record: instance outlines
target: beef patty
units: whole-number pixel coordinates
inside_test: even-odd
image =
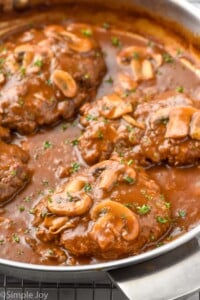
[[[144,170],[121,163],[117,161],[107,160],[99,163],[91,167],[71,176],[68,182],[62,186],[54,193],[50,196],[46,196],[38,203],[34,209],[34,217],[33,225],[37,227],[36,234],[37,238],[45,242],[51,242],[66,249],[72,254],[76,256],[89,256],[94,255],[98,257],[109,259],[114,259],[122,257],[126,255],[138,253],[144,247],[160,239],[170,229],[170,206],[161,193],[160,189],[156,182],[150,179]]]
[[[83,103],[93,98],[104,74],[106,69],[104,62],[103,55],[99,46],[93,36],[93,31],[89,26],[82,24],[71,24],[66,27],[59,25],[49,25],[36,29],[32,29],[7,39],[2,46],[0,65],[1,70],[0,75],[0,124],[24,134],[28,134],[34,131],[40,126],[53,124],[62,118],[67,119],[71,118],[78,107]]]

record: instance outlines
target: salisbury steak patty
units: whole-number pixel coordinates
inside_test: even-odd
[[[53,124],[61,118],[67,119],[72,117],[77,107],[84,102],[89,100],[94,96],[104,74],[106,69],[102,53],[98,45],[93,37],[93,31],[89,26],[82,24],[72,24],[67,27],[58,25],[45,26],[39,29],[32,29],[16,36],[12,36],[2,45],[2,49],[0,57],[0,124],[23,133],[31,133],[39,126]]]
[[[79,149],[84,160],[89,164],[102,160],[102,153],[106,153],[106,158],[122,157],[134,159],[134,161],[141,165],[149,165],[157,163],[166,162],[172,165],[183,165],[192,164],[198,162],[200,157],[200,110],[195,107],[195,101],[188,96],[178,92],[170,91],[164,93],[148,97],[139,93],[131,94],[124,97],[122,93],[115,93],[105,96],[101,99],[93,103],[85,104],[81,109],[81,114],[80,122],[86,128],[80,138]]]
[[[90,256],[113,259],[125,256],[123,255],[135,254],[145,246],[160,239],[168,230],[170,226],[170,205],[165,200],[158,185],[152,180],[148,176],[143,170],[115,161],[107,160],[97,164],[74,175],[72,175],[68,182],[53,194],[42,199],[34,209],[35,217],[33,224],[37,228],[36,233],[37,238],[44,242],[52,242],[65,248],[72,254],[76,256]]]
[[[31,177],[31,173],[28,168],[27,163],[29,159],[29,155],[24,151],[16,145],[10,145],[3,143],[5,142],[0,141],[0,203],[4,201],[12,199],[16,194],[19,191],[27,184]]]

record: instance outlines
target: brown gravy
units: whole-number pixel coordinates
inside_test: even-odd
[[[77,116],[70,122],[62,122],[51,128],[43,128],[38,132],[30,136],[15,135],[15,143],[20,145],[30,153],[30,166],[33,171],[32,181],[15,199],[0,209],[0,216],[12,220],[11,225],[0,226],[0,257],[13,260],[37,264],[55,264],[52,260],[41,261],[39,256],[35,253],[25,241],[25,237],[35,230],[31,225],[33,219],[32,210],[35,204],[41,199],[44,194],[52,192],[58,184],[66,181],[65,172],[74,162],[78,162],[83,168],[86,165],[82,159],[76,145],[72,143],[80,136],[81,131],[79,123],[79,117]],[[122,31],[132,29],[131,23],[135,25],[136,32],[142,33],[148,37],[150,41],[155,41],[159,43],[169,51],[173,53],[180,51],[184,51],[186,57],[193,57],[193,60],[197,59],[197,54],[190,52],[189,46],[182,42],[180,38],[172,34],[168,38],[162,34],[167,32],[152,21],[139,19],[123,18],[123,24],[116,15],[111,12],[96,12],[92,22],[96,22],[94,33],[95,37],[99,42],[105,54],[105,59],[107,67],[107,73],[98,91],[96,98],[100,97],[111,92],[117,82],[117,75],[120,70],[116,62],[116,54],[118,50],[111,42],[113,37],[117,37],[123,46],[128,46],[134,43],[138,43],[134,36],[128,35]],[[199,166],[175,167],[165,166],[161,166],[150,167],[147,172],[160,186],[167,199],[171,204],[172,214],[174,222],[174,227],[166,242],[193,228],[199,224],[200,216],[200,203],[199,199],[200,193],[200,170]],[[182,66],[177,56],[172,64],[165,64],[161,67],[155,83],[140,83],[140,89],[149,87],[149,92],[153,91],[160,92],[168,90],[175,90],[179,87],[183,87],[185,93],[196,99],[196,107],[200,107],[200,92],[199,88],[200,80],[192,71]],[[66,8],[64,13],[58,9],[53,11],[54,16],[52,21],[50,16],[52,12],[43,14],[44,23],[48,21],[50,23],[65,23],[73,21],[90,23],[91,15],[91,11],[78,9],[77,7],[72,7],[71,12]],[[75,259],[69,255],[66,264],[77,264],[96,263],[101,261],[95,258],[87,258]],[[147,32],[141,27],[147,23],[152,24]],[[32,19],[32,15],[22,17],[22,23],[28,18]],[[109,24],[110,29],[106,30],[105,24]],[[159,34],[156,34],[156,28],[160,29]],[[122,30],[121,32],[115,31],[115,28]],[[156,36],[152,35],[150,31],[154,32]],[[175,42],[171,47],[171,40]],[[160,246],[158,242],[155,246]],[[38,24],[36,20],[34,24]]]

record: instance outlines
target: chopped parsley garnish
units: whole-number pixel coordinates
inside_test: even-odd
[[[0,245],[3,245],[4,243],[4,239],[0,239]]]
[[[19,236],[15,233],[12,235],[13,241],[15,241],[17,243],[21,242],[20,241],[20,240]]]
[[[37,66],[41,68],[43,65],[43,61],[40,59],[39,59],[34,62],[34,66]]]
[[[148,47],[154,47],[155,43],[153,41],[149,40],[147,44]]]
[[[163,58],[166,63],[173,63],[174,62],[174,58],[168,53],[163,53]]]
[[[49,80],[46,80],[46,84],[50,86],[52,85],[52,83],[51,79],[47,79]]]
[[[165,205],[167,209],[170,209],[171,205],[171,203],[169,202],[165,202]]]
[[[144,215],[150,212],[151,211],[151,207],[149,205],[145,204],[141,205],[143,206],[137,206],[137,211],[140,215]]]
[[[176,91],[180,93],[183,93],[184,91],[184,87],[182,86],[180,86],[176,88]]]
[[[5,58],[0,58],[0,67],[1,69],[5,61]]]
[[[132,184],[136,183],[135,182],[135,179],[127,175],[127,176],[124,177],[124,179],[127,183]]]
[[[92,35],[92,33],[91,29],[87,28],[83,29],[82,28],[81,32],[84,36],[89,37],[93,36]]]
[[[79,171],[78,170],[80,169],[80,164],[77,162],[75,162],[72,164],[71,173],[75,173]]]
[[[16,170],[12,170],[10,174],[11,174],[12,177],[15,177],[17,175],[17,171]]]
[[[166,200],[165,199],[165,196],[163,194],[159,194],[161,195],[159,196],[162,201]]]
[[[21,212],[25,211],[25,207],[24,206],[20,206],[19,209],[20,213]]]
[[[182,55],[183,54],[183,50],[179,48],[178,48],[176,53],[176,57],[177,55],[178,57]]]
[[[98,131],[97,135],[99,139],[103,139],[104,137],[103,133],[100,131]]]
[[[97,120],[97,117],[91,115],[87,115],[86,118],[87,121],[92,121]]]
[[[33,209],[31,209],[30,208],[29,213],[34,215],[35,214],[35,210]]]
[[[49,181],[46,179],[44,179],[43,178],[42,183],[44,186],[48,186],[49,185]]]
[[[92,186],[88,183],[86,183],[84,187],[84,191],[87,192],[91,192],[92,190]]]
[[[74,147],[75,146],[79,144],[79,140],[78,139],[74,139],[71,143]]]
[[[74,198],[73,197],[68,191],[67,193],[68,201],[71,202],[72,202]]]
[[[43,149],[46,150],[47,149],[52,148],[52,143],[49,141],[45,141],[43,144]]]
[[[179,217],[184,218],[186,216],[186,212],[184,210],[180,210],[178,213]]]
[[[160,216],[157,216],[156,218],[157,222],[161,223],[162,224],[166,224],[168,221],[168,219]]]
[[[105,80],[106,83],[113,84],[113,78],[110,76],[109,75],[108,79]]]
[[[26,69],[23,67],[20,68],[20,73],[21,77],[24,77],[26,74]]]
[[[68,124],[62,124],[61,129],[62,127],[63,132],[64,131],[68,128]]]
[[[139,53],[135,51],[134,51],[132,56],[134,56],[132,57],[136,60],[139,60],[140,56],[139,58]]]
[[[132,165],[134,161],[132,160],[134,159],[130,159],[127,164],[128,164],[128,166]]]
[[[112,45],[116,47],[120,47],[121,45],[121,43],[118,37],[113,36],[111,39]]]
[[[103,28],[107,30],[110,29],[110,24],[106,22],[104,22],[102,26]]]

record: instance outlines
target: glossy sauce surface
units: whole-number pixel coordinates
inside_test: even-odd
[[[27,186],[13,201],[0,208],[0,217],[8,218],[11,222],[5,219],[0,227],[0,257],[24,262],[44,264],[60,264],[50,258],[43,259],[32,249],[26,241],[27,237],[34,235],[36,228],[31,225],[33,220],[33,208],[43,196],[47,194],[51,195],[56,187],[66,182],[70,171],[76,162],[81,169],[88,166],[83,160],[75,141],[80,137],[82,128],[79,122],[78,114],[69,122],[63,121],[50,128],[42,128],[34,134],[29,136],[15,135],[14,142],[30,153],[29,167],[33,170],[32,180]],[[110,12],[106,13],[80,9],[76,7],[69,13],[56,10],[53,22],[49,13],[43,15],[44,22],[63,24],[74,22],[89,24],[91,13],[96,13],[96,23],[93,29],[93,34],[103,50],[107,68],[107,72],[97,93],[96,100],[112,92],[119,84],[118,74],[125,70],[116,63],[116,56],[120,48],[132,45],[143,45],[146,41],[139,41],[138,38],[126,33],[135,24],[136,32],[141,31],[151,43],[157,42],[165,50],[172,53],[174,58],[172,63],[166,63],[161,66],[154,80],[140,83],[138,88],[148,93],[158,93],[172,90],[181,92],[183,87],[184,92],[195,99],[195,106],[200,109],[200,92],[199,88],[200,78],[180,63],[179,58],[180,51],[184,52],[185,57],[198,61],[198,55],[189,52],[189,46],[182,42],[180,38],[172,35],[167,39],[163,36],[154,36],[144,29],[138,30],[147,22],[141,19],[137,20],[130,17],[124,19],[123,25],[115,13]],[[152,166],[146,170],[150,177],[156,181],[161,188],[167,202],[171,202],[172,218],[172,229],[170,235],[166,238],[156,242],[155,247],[169,241],[199,224],[200,216],[200,169],[197,163],[195,166],[175,167],[166,165]],[[94,256],[77,258],[66,252],[68,257],[64,264],[79,264],[96,263],[103,260]],[[151,31],[156,31],[157,25],[152,23]],[[171,39],[175,41],[174,46],[170,47]],[[43,244],[44,249],[48,249],[49,244]],[[130,69],[126,68],[126,74],[130,75]],[[32,19],[31,15],[24,18]]]

